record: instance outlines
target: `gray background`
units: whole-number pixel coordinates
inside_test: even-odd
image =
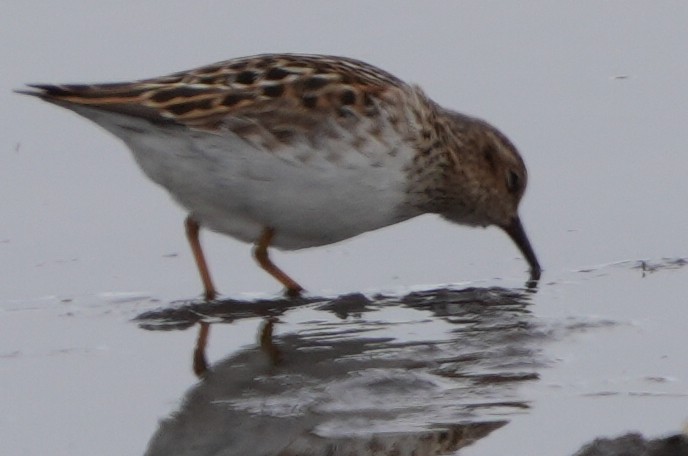
[[[0,454],[141,454],[160,417],[167,415],[193,379],[185,363],[193,338],[191,331],[165,335],[144,332],[126,321],[141,310],[200,293],[200,284],[183,232],[183,212],[140,173],[123,144],[91,124],[67,112],[11,92],[28,82],[105,82],[156,76],[228,58],[264,52],[308,52],[344,55],[365,60],[424,87],[429,95],[445,106],[490,120],[506,133],[520,149],[529,168],[529,187],[522,206],[522,218],[545,271],[542,290],[535,297],[534,314],[555,326],[577,321],[614,322],[597,330],[568,333],[545,348],[554,363],[530,389],[534,409],[464,454],[568,454],[591,437],[637,429],[651,435],[678,430],[688,415],[686,269],[666,267],[674,259],[688,256],[688,178],[687,2],[304,2],[155,2],[3,2],[0,15],[0,196]],[[273,256],[274,261],[315,294],[372,291],[439,283],[520,286],[526,266],[510,241],[499,230],[465,229],[428,217],[423,217],[328,247]],[[252,263],[249,246],[206,232],[202,237],[219,290],[230,296],[271,295],[279,290],[275,282]],[[255,323],[247,320],[218,336],[216,357],[252,341]],[[633,266],[646,259],[663,268],[645,278]]]

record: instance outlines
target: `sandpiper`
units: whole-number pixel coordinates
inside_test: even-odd
[[[354,59],[322,55],[268,54],[233,59],[162,77],[122,83],[83,85],[30,85],[31,89],[20,91],[71,110],[86,117],[124,141],[147,177],[163,187],[187,210],[186,233],[203,282],[206,300],[215,299],[216,293],[199,240],[200,226],[254,244],[254,256],[260,266],[285,286],[288,295],[297,295],[304,289],[269,260],[268,247],[291,250],[330,244],[427,213],[435,213],[452,222],[473,226],[498,226],[510,236],[529,263],[531,283],[537,282],[542,271],[519,218],[518,207],[527,185],[527,173],[523,160],[512,143],[494,127],[484,121],[443,108],[428,97],[418,86],[406,83],[383,70]]]

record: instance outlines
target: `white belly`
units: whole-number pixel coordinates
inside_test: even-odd
[[[247,242],[255,242],[266,227],[274,228],[275,234],[272,245],[282,249],[297,249],[333,243],[419,215],[405,204],[406,180],[404,169],[412,158],[412,151],[399,143],[392,157],[388,148],[368,143],[363,151],[356,150],[343,140],[330,140],[324,145],[301,144],[271,152],[245,142],[229,132],[219,135],[182,129],[159,128],[155,134],[135,132],[140,126],[130,124],[138,121],[129,117],[107,115],[107,119],[96,119],[90,112],[89,117],[121,138],[128,144],[141,168],[153,180],[167,189],[178,202],[203,226]],[[146,130],[152,126],[146,122]]]

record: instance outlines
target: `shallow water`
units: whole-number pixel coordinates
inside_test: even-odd
[[[239,351],[205,366],[201,382],[185,393],[181,407],[159,427],[150,442],[147,454],[210,454],[222,448],[223,454],[353,454],[368,447],[406,448],[405,452],[433,448],[454,451],[506,424],[502,417],[518,414],[530,407],[515,390],[519,383],[538,379],[537,339],[524,298],[508,290],[495,289],[439,290],[412,293],[401,297],[367,297],[356,295],[333,299],[320,299],[285,310],[282,302],[270,306],[226,301],[217,305],[188,306],[144,313],[142,327],[166,330],[202,316],[204,320],[215,321],[210,332],[231,330],[231,326],[219,323],[248,317],[250,313],[270,315],[260,329],[261,345]],[[280,331],[279,318],[292,319],[285,311],[303,320],[295,332],[269,337],[268,332]],[[269,438],[257,438],[269,429]]]
[[[344,454],[372,448],[469,455],[569,455],[596,437],[639,431],[649,438],[680,432],[688,419],[688,346],[686,293],[688,252],[686,120],[688,63],[682,59],[688,13],[686,6],[581,3],[567,5],[462,3],[396,7],[394,2],[379,2],[363,11],[355,5],[326,6],[316,1],[298,8],[258,2],[200,7],[191,15],[182,3],[162,10],[148,2],[131,9],[66,1],[56,5],[7,4],[0,22],[4,74],[0,75],[0,194],[0,454],[89,454],[195,454]],[[252,263],[248,246],[207,232],[202,238],[222,301],[208,305],[194,299],[201,287],[182,229],[183,213],[158,189],[143,178],[123,145],[92,125],[66,112],[10,92],[28,82],[96,81],[148,77],[240,55],[276,50],[332,53],[362,58],[423,86],[431,96],[450,107],[487,118],[505,131],[522,151],[529,168],[529,184],[521,216],[545,271],[536,292],[525,291],[526,267],[513,244],[498,230],[469,230],[426,216],[325,248],[274,255],[273,260],[311,291],[303,301],[283,301],[275,282]],[[201,321],[209,329],[206,350],[196,347]]]

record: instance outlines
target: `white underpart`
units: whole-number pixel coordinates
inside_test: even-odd
[[[92,120],[120,138],[127,144],[146,175],[163,187],[203,226],[247,242],[255,242],[267,226],[275,230],[272,245],[282,249],[297,249],[333,243],[416,216],[404,203],[406,196],[406,175],[404,169],[412,160],[413,152],[391,129],[382,138],[382,142],[371,139],[355,150],[346,134],[334,139],[322,137],[312,141],[303,140],[292,146],[281,146],[275,151],[264,150],[257,141],[246,141],[229,132],[217,134],[177,127],[159,126],[142,119],[81,107],[69,106],[72,110]]]

